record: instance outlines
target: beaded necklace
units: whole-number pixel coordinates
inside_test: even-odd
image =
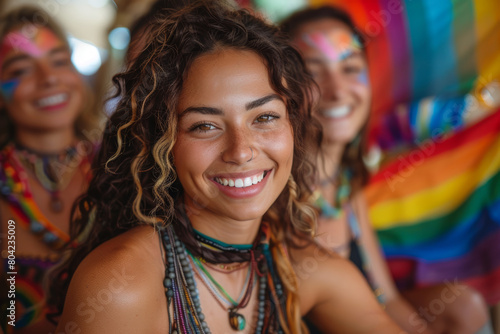
[[[23,146],[15,142],[15,149],[17,157],[21,163],[51,195],[51,199],[48,207],[54,212],[58,213],[62,212],[64,205],[59,193],[66,188],[80,164],[81,158],[78,154],[75,147],[70,147],[60,154],[42,154],[31,149]]]
[[[42,241],[54,250],[60,249],[66,243],[70,241],[69,235],[50,222],[40,210],[34,199],[33,195],[29,186],[28,176],[26,171],[16,153],[15,146],[11,143],[6,146],[0,153],[0,192],[3,198],[5,198],[11,210],[17,219],[16,223],[35,234]],[[79,163],[80,169],[90,178],[90,164],[88,158],[84,156]]]
[[[223,308],[228,311],[230,325],[235,330],[240,331],[244,329],[246,325],[246,320],[244,316],[237,311],[245,307],[246,307],[250,299],[254,284],[254,280],[255,274],[253,265],[249,268],[248,273],[244,287],[238,298],[238,301],[235,301],[204,267],[202,263],[188,252],[192,259],[195,265],[196,273],[214,297]],[[260,274],[261,278],[264,275]]]
[[[193,270],[189,256],[193,256],[191,248],[189,255],[185,244],[179,240],[171,224],[169,227],[160,229],[160,234],[166,254],[166,267],[164,283],[169,313],[169,333],[175,334],[180,333],[211,333],[202,311]],[[255,333],[283,333],[279,324],[277,313],[286,306],[286,299],[280,281],[275,270],[269,248],[270,231],[267,225],[263,223],[261,229],[261,241],[258,247],[263,255],[255,264],[259,268],[255,271],[263,276],[259,276],[258,312]],[[237,330],[243,328],[241,318],[230,312],[229,316],[231,326]],[[214,248],[231,246],[226,244],[221,245],[216,240],[210,239],[215,244]],[[173,312],[169,311],[172,305]],[[236,248],[230,251],[238,251]]]
[[[351,173],[349,170],[345,170],[342,172],[338,173],[338,185],[333,205],[330,204],[323,196],[319,188],[313,192],[312,199],[315,205],[319,210],[322,217],[335,219],[340,217],[343,212],[344,205],[348,202],[351,191],[350,182],[351,177]]]
[[[385,301],[385,297],[382,290],[375,281],[372,274],[370,262],[365,250],[361,242],[361,230],[353,209],[349,202],[349,197],[351,193],[350,182],[352,173],[347,169],[339,175],[340,180],[335,200],[335,206],[333,207],[326,201],[319,190],[316,190],[313,194],[313,199],[315,204],[318,208],[322,217],[338,219],[342,213],[346,210],[346,217],[352,236],[352,241],[358,249],[362,264],[362,270],[368,282],[375,294],[379,302],[384,305]],[[336,249],[332,250],[336,252],[340,250]]]

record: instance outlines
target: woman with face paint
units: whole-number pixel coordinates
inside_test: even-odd
[[[410,333],[474,333],[487,322],[487,310],[479,294],[460,284],[460,293],[454,293],[452,284],[406,292],[404,298],[399,294],[389,273],[374,233],[369,223],[366,205],[362,196],[361,189],[368,179],[368,173],[362,159],[362,145],[369,114],[371,93],[368,80],[366,59],[362,37],[346,12],[326,6],[315,9],[306,9],[292,15],[281,24],[283,30],[289,34],[320,89],[316,107],[313,113],[323,126],[323,139],[320,152],[314,159],[318,170],[314,186],[314,194],[311,198],[320,215],[317,238],[320,244],[353,262],[369,282],[380,303],[384,305],[388,314],[403,328]],[[434,304],[440,301],[438,309]],[[313,334],[318,329],[312,329]]]
[[[2,238],[2,272],[16,273],[15,309],[15,321],[3,315],[1,321],[7,333],[16,328],[16,333],[49,333],[54,327],[45,320],[44,295],[42,284],[46,271],[57,262],[62,246],[69,241],[69,221],[73,201],[85,190],[89,180],[90,158],[94,146],[82,134],[95,135],[98,118],[96,108],[83,113],[90,96],[85,91],[83,81],[71,62],[71,55],[66,36],[47,14],[38,9],[22,7],[0,18],[0,230]],[[2,276],[2,286],[7,280]]]
[[[107,125],[100,152],[95,162],[96,170],[86,195],[79,204],[81,218],[75,220],[76,232],[86,237],[52,281],[53,302],[62,312],[57,332],[112,333],[302,333],[301,315],[312,312],[328,333],[401,333],[376,301],[364,279],[349,262],[323,251],[311,241],[316,218],[308,200],[311,194],[307,182],[312,166],[305,158],[305,139],[317,138],[319,126],[311,117],[311,80],[297,51],[292,48],[278,30],[245,10],[236,10],[219,1],[210,0],[196,3],[177,12],[159,16],[151,26],[151,35],[144,49],[126,71],[115,77],[122,99]]]

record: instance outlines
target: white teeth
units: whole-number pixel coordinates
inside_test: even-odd
[[[264,177],[264,171],[263,173],[242,179],[238,178],[239,179],[214,178],[220,184],[226,186],[240,188],[248,187],[258,183],[261,182]]]
[[[247,187],[252,185],[253,184],[252,182],[252,178],[250,177],[248,177],[244,179],[244,186]]]
[[[68,99],[68,95],[66,94],[62,93],[43,98],[41,99],[36,102],[39,107],[44,107],[57,105],[64,102]]]
[[[323,115],[326,117],[335,118],[340,118],[346,116],[351,110],[351,108],[349,106],[345,105],[343,106],[341,106],[329,109],[330,110],[323,111]]]

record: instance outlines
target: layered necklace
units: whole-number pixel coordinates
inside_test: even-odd
[[[368,256],[361,241],[361,229],[353,209],[349,202],[349,197],[351,194],[351,188],[350,183],[352,176],[352,172],[348,169],[336,173],[336,177],[320,182],[320,186],[324,187],[328,185],[327,183],[334,183],[337,187],[337,191],[333,206],[323,197],[319,189],[315,190],[313,194],[313,202],[320,212],[320,215],[325,218],[336,219],[340,217],[345,211],[348,225],[352,235],[352,239],[350,244],[351,248],[351,252],[350,256],[352,256],[352,248],[355,244],[360,259],[363,270],[363,274],[367,280],[379,302],[385,307],[385,296],[382,290],[376,282],[373,276]],[[336,252],[340,249],[332,249]]]
[[[57,250],[70,240],[69,235],[50,222],[41,211],[35,201],[29,185],[28,172],[52,195],[48,206],[51,211],[57,213],[62,211],[64,203],[60,197],[60,193],[69,183],[77,170],[81,170],[87,177],[88,182],[90,178],[90,163],[88,157],[79,155],[74,147],[68,149],[60,155],[42,155],[17,144],[12,143],[7,145],[0,153],[0,193],[6,200],[11,210],[17,218],[16,222],[36,235],[51,248]]]
[[[82,159],[78,154],[75,146],[69,147],[59,154],[43,154],[31,149],[16,143],[15,146],[16,155],[23,166],[27,169],[50,195],[49,208],[52,212],[57,213],[63,212],[64,204],[61,198],[61,191],[64,190],[72,179],[79,166]]]
[[[171,225],[159,231],[166,251],[166,268],[164,284],[169,310],[169,323],[170,333],[211,333],[202,311],[195,280],[195,276],[199,278],[221,307],[228,312],[228,318],[231,328],[237,331],[241,331],[245,329],[248,322],[239,310],[245,308],[251,298],[254,286],[258,286],[258,300],[255,333],[282,333],[278,319],[278,312],[285,308],[286,302],[280,280],[274,267],[269,248],[270,230],[267,225],[263,222],[257,244],[249,245],[232,245],[221,242],[194,231],[194,238],[199,247],[189,247],[191,243],[186,244],[180,241]],[[245,283],[239,297],[235,301],[214,278],[207,269],[207,267],[220,271],[231,272],[248,268]],[[225,254],[226,263],[237,262],[236,265],[217,265],[203,256],[209,254],[215,256]],[[240,258],[239,262],[233,259]],[[172,315],[170,309],[172,304]]]

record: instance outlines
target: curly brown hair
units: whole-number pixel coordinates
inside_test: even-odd
[[[172,150],[176,140],[177,115],[176,108],[185,76],[195,59],[202,55],[228,48],[252,51],[261,56],[267,65],[271,86],[285,100],[294,136],[294,157],[291,176],[287,185],[265,216],[273,231],[271,246],[280,276],[286,288],[290,302],[287,311],[288,324],[282,324],[288,333],[300,333],[302,324],[298,307],[297,284],[290,264],[280,245],[298,248],[297,237],[310,240],[315,228],[315,212],[308,204],[310,182],[315,170],[305,157],[309,139],[320,145],[320,125],[311,117],[312,81],[298,52],[288,44],[277,28],[265,22],[246,10],[237,10],[217,1],[200,1],[175,13],[166,14],[153,23],[147,46],[125,72],[115,76],[113,80],[122,99],[107,124],[101,148],[93,165],[95,175],[87,192],[78,203],[78,216],[73,222],[71,233],[73,238],[86,234],[86,240],[77,247],[52,280],[52,296],[50,301],[61,312],[69,282],[79,263],[97,246],[125,231],[142,224],[166,224],[171,223],[182,201],[182,186],[177,179],[172,160]]]
[[[42,26],[51,30],[64,44],[67,49],[70,50],[67,37],[63,30],[53,18],[46,12],[40,8],[31,6],[23,6],[8,12],[0,17],[0,42],[3,41],[9,32],[27,25],[32,25],[38,27]],[[85,104],[75,122],[75,132],[78,138],[87,140],[94,144],[100,139],[100,129],[104,115],[101,109],[97,107],[98,102],[89,86],[85,84]],[[6,108],[0,106],[0,149],[15,137],[15,126],[9,117]]]

